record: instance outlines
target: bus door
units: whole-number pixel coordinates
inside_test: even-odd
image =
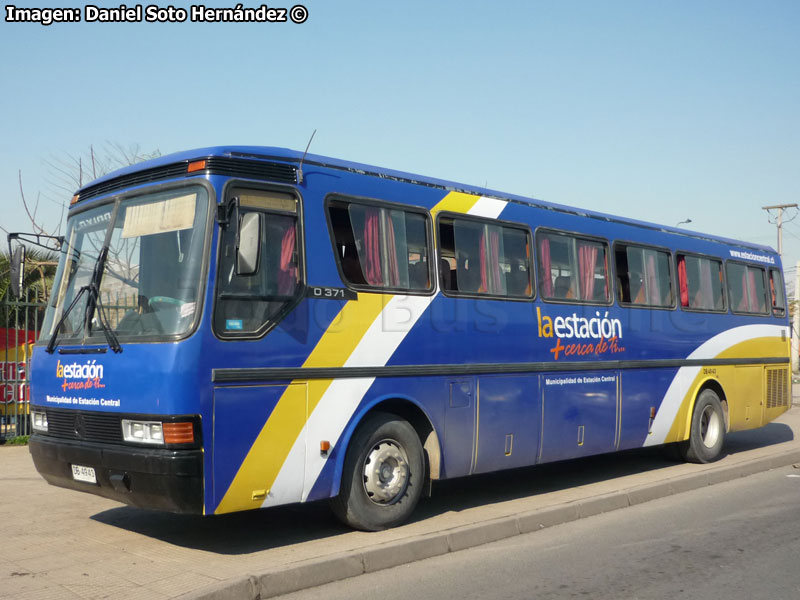
[[[618,372],[610,371],[592,372],[555,373],[541,376],[542,402],[542,425],[540,462],[549,462],[614,451],[616,446],[618,415]]]
[[[536,462],[539,445],[539,433],[541,421],[541,408],[538,375],[520,375],[518,376],[487,376],[479,378],[478,387],[478,424],[476,462],[473,472],[478,473],[530,465]]]

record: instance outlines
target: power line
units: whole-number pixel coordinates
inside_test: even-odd
[[[777,246],[778,254],[782,255],[782,236],[783,214],[784,209],[791,208],[798,209],[798,205],[795,203],[791,204],[787,204],[767,206],[762,207],[762,209],[767,211],[776,210],[778,211],[777,220],[777,231],[778,229]],[[797,212],[792,218],[793,219],[797,216]]]
[[[785,233],[798,240],[800,240],[800,236],[797,235],[791,231],[787,230],[786,229]]]

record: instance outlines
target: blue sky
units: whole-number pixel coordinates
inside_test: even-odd
[[[21,168],[29,200],[42,193],[40,212],[47,223],[58,221],[60,196],[52,186],[54,175],[44,162],[114,143],[167,153],[205,145],[250,144],[303,148],[315,128],[314,152],[672,225],[691,217],[693,229],[775,246],[776,229],[760,206],[800,201],[800,1],[628,1],[386,2],[305,0],[310,17],[305,24],[93,23],[41,25],[0,22],[0,225],[11,230],[28,228],[19,198],[17,174]],[[784,261],[788,270],[800,259],[800,216],[784,227]],[[26,7],[64,6],[84,8],[85,3],[17,3]],[[233,1],[212,6],[234,7]]]

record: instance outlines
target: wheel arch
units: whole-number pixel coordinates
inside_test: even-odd
[[[693,417],[695,406],[699,397],[705,390],[710,389],[716,393],[722,406],[726,432],[730,431],[730,417],[729,406],[727,396],[722,386],[718,380],[713,378],[708,378],[699,383],[693,395],[690,406],[688,408],[686,420],[683,434],[681,440],[688,440],[691,430],[692,417]]]
[[[426,465],[426,479],[438,479],[440,474],[441,454],[441,447],[437,433],[427,412],[411,397],[400,395],[393,395],[379,398],[360,409],[354,416],[344,431],[338,443],[341,449],[337,454],[331,485],[330,495],[335,496],[339,494],[346,455],[349,444],[356,430],[369,415],[379,411],[395,415],[407,421],[415,430],[423,447],[423,452]]]

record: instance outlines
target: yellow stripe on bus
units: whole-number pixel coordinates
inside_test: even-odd
[[[258,435],[229,488],[216,510],[217,514],[259,507],[263,501],[263,497],[254,497],[254,490],[270,490],[291,448],[305,423],[308,414],[312,412],[332,380],[315,380],[308,386],[294,382],[288,386],[271,415]],[[342,367],[369,327],[379,315],[388,297],[376,294],[360,294],[358,300],[346,303],[303,365],[303,367]],[[300,401],[300,394],[307,395],[304,401]]]
[[[691,427],[691,423],[694,401],[701,386],[711,379],[715,379],[728,394],[735,394],[736,387],[731,375],[734,371],[726,367],[714,369],[719,372],[719,376],[711,377],[701,368],[686,393],[668,434],[663,443],[677,442],[688,439]],[[743,341],[732,346],[719,353],[715,358],[724,359],[748,358],[765,356],[779,356],[786,355],[787,342],[777,337],[762,337]],[[729,413],[733,412],[734,407],[730,405],[739,400],[734,396],[727,398],[729,405]],[[762,376],[763,369],[757,369],[758,377]],[[743,362],[741,366],[746,366],[747,362]]]
[[[291,449],[310,416],[333,380],[295,380],[286,389],[274,410],[253,443],[231,484],[214,512],[219,514],[259,507],[275,481]],[[370,327],[379,316],[387,303],[392,299],[392,295],[360,293],[357,300],[348,301],[327,329],[303,365],[304,368],[319,367],[340,367],[345,364]],[[431,211],[432,216],[443,210],[466,213],[476,204],[480,197],[452,191],[440,201]],[[302,394],[306,394],[304,403]]]
[[[430,212],[434,220],[437,212],[446,211],[460,213],[467,213],[476,204],[480,197],[459,192],[451,192],[432,208]]]

